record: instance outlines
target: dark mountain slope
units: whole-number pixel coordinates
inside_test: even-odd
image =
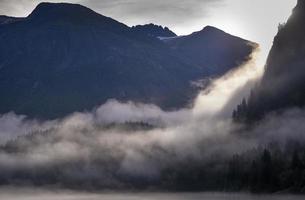
[[[59,4],[41,3],[27,18],[8,24],[0,25],[0,114],[12,111],[32,117],[47,118],[53,118],[60,117],[75,111],[82,111],[99,105],[112,98],[124,101],[129,100],[147,103],[154,103],[165,109],[170,109],[185,106],[190,102],[191,97],[196,94],[197,89],[190,86],[190,82],[211,75],[206,68],[194,65],[185,58],[175,52],[170,50],[168,46],[158,39],[150,37],[145,34],[136,33],[129,27],[110,18],[98,14],[91,10],[80,5],[60,3]],[[251,46],[245,45],[246,52],[253,50]],[[244,60],[249,54],[238,57],[239,61]],[[244,40],[235,41],[244,44]]]
[[[252,53],[252,48],[248,48],[249,45],[258,46],[255,44],[250,42],[226,33],[223,31],[211,26],[206,26],[202,31],[195,32],[190,35],[179,37],[172,39],[165,40],[172,50],[182,57],[186,58],[187,62],[209,71],[210,75],[215,75],[222,74],[230,69],[235,66],[239,65],[246,60],[248,55]]]
[[[3,25],[13,23],[17,21],[23,20],[23,18],[11,17],[3,15],[0,15],[0,25]]]
[[[299,0],[297,5],[293,11],[293,13],[285,25],[280,25],[278,33],[274,39],[274,43],[269,55],[266,65],[266,69],[261,82],[252,92],[248,102],[244,102],[234,114],[237,119],[244,121],[255,121],[260,119],[267,113],[273,111],[279,111],[291,107],[303,107],[305,103],[305,29],[304,25],[305,19],[305,1]]]

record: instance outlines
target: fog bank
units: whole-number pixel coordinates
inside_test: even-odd
[[[231,113],[233,109],[249,92],[263,71],[263,67],[255,66],[256,55],[253,55],[253,59],[222,77],[213,81],[210,87],[200,93],[192,109],[184,109],[170,112],[166,112],[153,105],[136,104],[132,102],[122,103],[112,99],[91,112],[75,113],[62,119],[47,121],[30,120],[25,117],[11,113],[5,114],[0,117],[0,135],[2,146],[0,150],[0,184],[43,185],[56,185],[56,187],[107,188],[123,188],[142,184],[157,183],[167,169],[182,169],[186,166],[191,167],[204,164],[216,160],[221,164],[235,154],[266,146],[273,142],[279,143],[284,148],[287,141],[295,140],[305,143],[303,134],[305,113],[302,109],[289,109],[281,115],[270,115],[253,129],[246,129],[232,122]]]

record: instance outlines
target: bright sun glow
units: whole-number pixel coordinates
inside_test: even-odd
[[[222,6],[214,7],[210,10],[211,15],[206,19],[204,20],[206,24],[208,24],[216,26],[231,34],[236,35],[249,40],[259,43],[263,52],[265,51],[269,51],[273,40],[273,38],[277,31],[278,24],[286,21],[291,13],[291,11],[296,4],[297,0],[280,0],[282,1],[274,0],[258,0],[254,1],[250,0],[227,0]]]

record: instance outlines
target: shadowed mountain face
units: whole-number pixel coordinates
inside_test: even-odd
[[[159,40],[156,36],[173,36],[173,32],[165,28],[150,25],[131,28],[110,18],[101,15],[81,5],[60,3],[61,4],[41,3],[27,18],[6,21],[11,18],[0,19],[0,113],[14,111],[19,114],[25,114],[31,117],[46,118],[52,118],[61,117],[72,112],[87,110],[104,103],[109,99],[113,98],[123,101],[131,100],[138,102],[158,104],[163,109],[179,108],[188,105],[199,90],[191,86],[190,82],[210,76],[217,76],[247,60],[254,47],[246,41],[210,27],[192,35],[174,39],[169,42]]]
[[[202,31],[195,32],[190,35],[167,40],[166,43],[170,46],[171,50],[190,63],[194,66],[197,66],[203,70],[208,71],[212,75],[219,75],[225,73],[233,67],[242,64],[243,60],[239,59],[243,55],[247,55],[251,54],[252,50],[251,48],[246,49],[245,46],[248,42],[237,37],[234,37],[216,28],[208,26],[201,30]]]
[[[303,107],[305,104],[305,55],[305,29],[304,25],[305,19],[305,0],[299,0],[297,5],[293,11],[292,15],[289,19],[286,24],[279,25],[279,29],[278,33],[274,39],[274,42],[267,61],[266,69],[261,82],[256,88],[254,88],[248,101],[242,103],[234,114],[237,118],[248,121],[255,121],[260,119],[267,113],[273,111],[279,111],[291,107]]]
[[[9,23],[13,23],[19,20],[22,20],[22,18],[8,17],[9,16],[0,15],[0,25],[9,24]]]

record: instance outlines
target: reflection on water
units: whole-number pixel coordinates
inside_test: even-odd
[[[237,193],[233,194],[223,193],[106,193],[100,194],[88,193],[84,193],[56,191],[29,190],[2,189],[0,191],[0,199],[7,200],[304,200],[305,196],[287,195],[259,195],[241,194]]]

